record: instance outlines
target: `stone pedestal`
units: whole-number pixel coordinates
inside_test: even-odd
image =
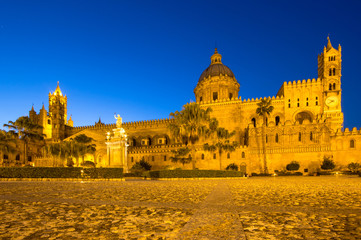
[[[110,167],[116,167],[123,168],[123,170],[126,174],[128,172],[127,153],[127,136],[124,129],[120,127],[115,128],[117,129],[113,129],[113,133],[108,132],[107,135],[107,143],[106,141],[107,148],[107,165]]]

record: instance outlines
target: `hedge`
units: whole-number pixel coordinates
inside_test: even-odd
[[[69,167],[2,167],[0,170],[0,178],[123,178],[123,168],[91,168]]]
[[[277,174],[277,176],[303,176],[303,173],[301,172],[279,172],[275,174]]]
[[[149,177],[154,178],[209,178],[228,177],[243,177],[244,173],[242,172],[236,171],[232,171],[210,170],[160,170],[158,171],[150,171],[149,173]]]

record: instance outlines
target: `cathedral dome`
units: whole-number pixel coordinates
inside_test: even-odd
[[[211,57],[211,64],[204,70],[199,79],[196,87],[194,90],[196,97],[196,102],[208,102],[215,101],[219,99],[229,99],[238,98],[238,92],[240,86],[235,77],[232,71],[226,66],[221,62],[222,56],[218,52],[216,48],[214,53]]]
[[[211,58],[211,63],[209,67],[204,70],[199,79],[199,82],[203,80],[204,78],[208,78],[210,76],[215,76],[226,75],[230,77],[234,77],[234,75],[232,71],[226,66],[221,62],[221,58],[222,58],[221,54],[218,53],[217,48],[216,48],[214,53]]]
[[[208,77],[211,76],[227,75],[230,77],[234,77],[234,75],[232,71],[226,66],[221,63],[219,64],[212,64],[207,68],[204,70],[199,79],[199,81],[202,81],[203,79]]]

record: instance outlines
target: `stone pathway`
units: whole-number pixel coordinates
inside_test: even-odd
[[[0,240],[19,239],[128,239],[155,240],[176,239],[181,240],[190,239],[273,239],[277,240],[300,239],[361,239],[361,177],[354,178],[346,177],[299,177],[253,178],[238,180],[205,180],[106,182],[0,182]]]
[[[177,240],[178,239],[224,239],[245,239],[245,235],[243,229],[242,224],[239,218],[236,206],[234,205],[232,196],[226,183],[220,182],[214,189],[195,213],[190,220],[179,233]]]

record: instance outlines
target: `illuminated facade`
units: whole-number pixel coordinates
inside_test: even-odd
[[[267,119],[265,130],[267,163],[270,171],[282,170],[292,161],[298,161],[301,166],[300,171],[309,172],[316,171],[325,157],[333,159],[337,166],[345,166],[351,162],[359,162],[360,150],[361,132],[355,128],[351,130],[347,129],[343,130],[343,115],[341,107],[341,45],[336,49],[332,47],[329,38],[327,45],[318,57],[318,78],[283,83],[277,94],[271,97],[274,110]],[[222,56],[216,51],[211,57],[211,64],[202,74],[194,91],[197,103],[204,107],[212,107],[211,116],[217,118],[221,126],[231,131],[235,130],[236,134],[231,140],[239,142],[240,146],[235,152],[225,153],[222,158],[223,170],[229,163],[234,163],[250,172],[259,172],[262,167],[263,152],[262,143],[262,133],[263,119],[255,113],[261,98],[249,99],[243,99],[239,94],[240,86],[232,71],[222,63]],[[173,140],[167,126],[171,119],[121,123],[128,137],[128,145],[126,165],[130,167],[137,161],[144,159],[152,165],[152,169],[179,168],[191,169],[191,164],[183,165],[169,161],[173,151],[182,145]],[[32,108],[29,114],[31,118],[44,127],[44,133],[49,139],[62,140],[80,134],[85,134],[95,139],[97,146],[97,154],[88,158],[99,166],[107,167],[112,165],[107,154],[106,140],[107,132],[111,132],[118,127],[114,124],[105,124],[100,121],[91,126],[74,127],[71,118],[67,121],[67,98],[62,93],[58,85],[54,93],[49,93],[49,113],[43,107],[38,115]],[[219,154],[202,151],[203,142],[195,156],[197,160],[196,167],[200,169],[219,169]]]

